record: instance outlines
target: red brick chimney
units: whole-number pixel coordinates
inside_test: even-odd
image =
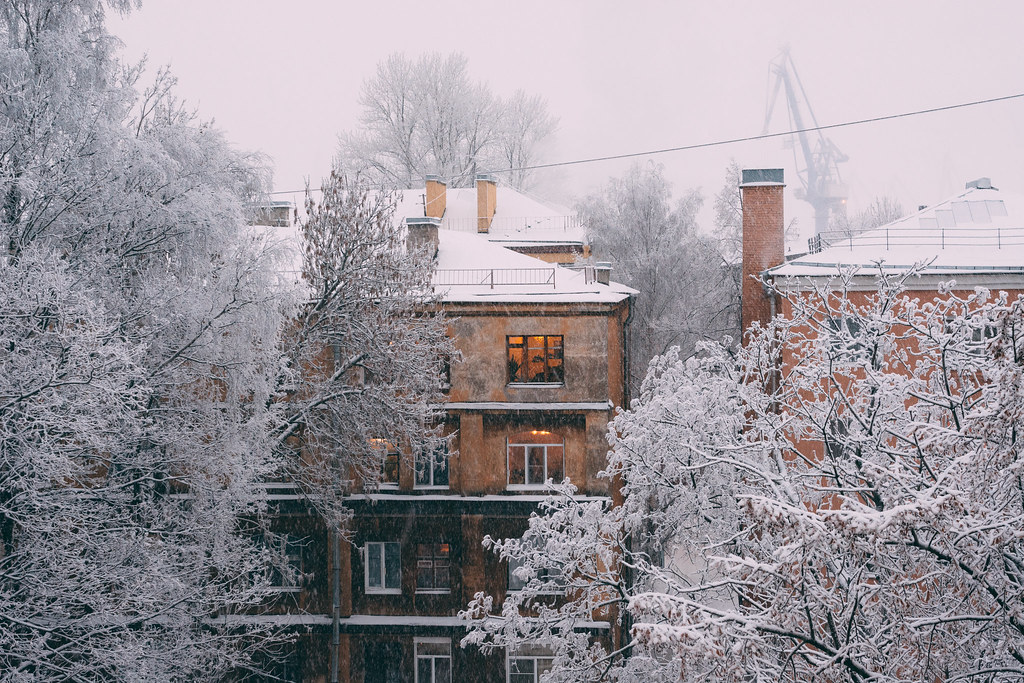
[[[439,175],[427,175],[425,178],[425,204],[424,206],[425,216],[439,219],[443,218],[446,208],[446,184]]]
[[[765,326],[774,314],[773,297],[766,295],[760,279],[761,273],[784,262],[783,169],[755,169],[742,171],[741,188],[742,216],[742,295],[741,322],[744,332],[756,320]]]
[[[478,233],[488,233],[494,217],[496,209],[496,178],[489,175],[480,174],[476,176],[477,200]]]

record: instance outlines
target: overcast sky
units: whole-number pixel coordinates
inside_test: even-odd
[[[1024,92],[1024,2],[879,1],[667,2],[530,1],[504,2],[342,2],[323,0],[145,0],[142,8],[126,18],[110,17],[109,28],[124,41],[127,59],[148,55],[151,68],[168,63],[179,78],[179,95],[216,122],[239,147],[266,152],[274,161],[276,190],[300,190],[308,176],[315,185],[329,170],[338,132],[356,127],[360,84],[390,52],[463,51],[474,76],[487,82],[498,95],[520,89],[543,95],[561,124],[546,160],[557,161],[680,146],[761,133],[770,83],[769,62],[788,45],[820,124],[836,123]],[[1024,98],[985,106],[827,132],[850,160],[841,166],[854,212],[878,195],[894,195],[909,210],[956,193],[967,180],[989,175],[998,188],[1024,194]],[[709,199],[722,186],[725,168],[732,157],[745,167],[785,167],[788,186],[787,216],[796,217],[802,233],[814,232],[810,208],[791,196],[798,185],[792,151],[778,139],[655,156],[678,191],[701,186]],[[567,202],[628,168],[628,160],[567,167],[553,183],[554,193]],[[785,108],[780,102],[773,130],[785,129]]]

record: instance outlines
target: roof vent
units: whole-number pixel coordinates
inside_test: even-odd
[[[983,177],[972,181],[967,182],[965,189],[995,189],[992,185],[990,177]]]

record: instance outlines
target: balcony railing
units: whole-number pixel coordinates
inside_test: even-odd
[[[535,231],[568,232],[578,230],[582,224],[578,215],[558,215],[554,216],[515,217],[511,216],[495,216],[492,220],[490,227],[490,232],[503,233],[528,232]],[[477,232],[479,219],[475,217],[452,217],[442,219],[442,228],[456,231]]]
[[[555,275],[556,267],[550,268],[503,268],[481,269],[439,269],[435,271],[433,279],[434,286],[467,286],[488,287],[492,289],[496,286],[549,286],[555,289],[556,283]]]

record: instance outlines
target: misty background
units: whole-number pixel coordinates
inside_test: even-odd
[[[762,133],[772,78],[768,63],[788,46],[819,123],[824,125],[1024,92],[1024,43],[1019,36],[1024,5],[1014,2],[715,3],[520,2],[513,5],[480,2],[372,3],[248,0],[149,0],[128,18],[110,17],[109,28],[126,44],[122,55],[131,61],[148,54],[149,72],[168,63],[179,80],[178,93],[206,119],[212,119],[239,148],[266,152],[275,165],[275,189],[299,204],[307,177],[315,187],[329,171],[338,133],[358,127],[360,88],[382,59],[399,50],[412,58],[427,52],[463,52],[471,73],[502,97],[520,89],[543,96],[560,125],[543,155],[548,163],[703,143]],[[891,195],[908,211],[958,192],[967,180],[990,175],[996,188],[1016,192],[1024,187],[1024,167],[1021,163],[1023,99],[830,131],[826,134],[850,159],[839,167],[849,188],[849,212],[864,209],[876,196]],[[792,151],[779,138],[655,156],[678,198],[694,187],[704,191],[703,228],[711,231],[713,195],[721,189],[731,158],[744,167],[785,167],[788,221],[796,217],[800,241],[813,232],[812,209],[792,196],[799,185]],[[538,178],[545,199],[569,205],[628,169],[631,159],[562,167]],[[771,131],[787,129],[785,102],[777,103]]]

